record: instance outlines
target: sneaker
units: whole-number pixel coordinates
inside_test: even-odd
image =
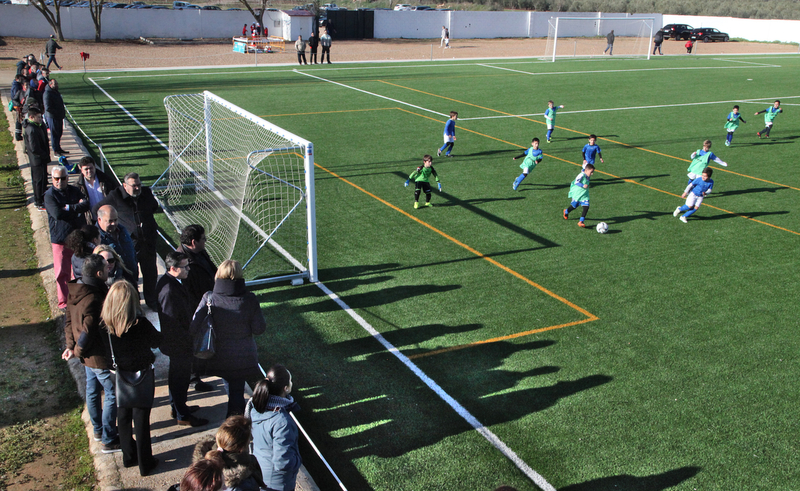
[[[419,208],[419,204],[418,202],[414,202],[414,209],[418,209]]]
[[[586,228],[586,226],[584,222],[583,221],[579,221],[578,226],[582,228]]]
[[[197,417],[190,414],[190,415],[186,416],[184,420],[177,420],[177,424],[180,426],[185,426],[198,427],[207,425],[210,421],[208,419],[202,418]]]
[[[109,454],[119,452],[121,452],[121,445],[118,441],[107,444],[101,443],[101,452],[104,454]]]
[[[547,142],[548,144],[551,143],[551,139],[547,139]]]
[[[566,220],[568,220],[568,216],[567,211],[565,208],[563,211],[563,218]]]
[[[103,441],[102,440],[102,432],[94,432],[93,437],[94,441],[99,442]]]
[[[725,145],[729,147],[731,143],[730,142],[726,140]]]
[[[199,409],[199,406],[187,406],[188,414],[191,414],[190,415],[195,412]],[[171,418],[174,418],[173,419],[177,418],[177,414],[174,408],[175,407],[171,408]]]
[[[46,212],[46,210],[45,206],[41,205],[35,205],[37,210],[42,212]]]
[[[427,207],[431,207],[433,206],[431,202],[426,202],[425,205]]]
[[[683,223],[688,223],[688,221],[686,217],[685,216],[681,216],[680,219]]]
[[[437,151],[437,157],[440,156],[441,156],[441,151],[443,150],[439,149]]]
[[[681,207],[677,207],[673,213],[673,216],[676,217],[680,214],[681,210]]]
[[[451,157],[453,156],[449,153],[445,154],[445,157]]]
[[[512,188],[515,192],[518,189],[519,183],[516,181],[514,181],[512,185]]]
[[[759,132],[757,132],[757,136],[760,140],[761,136],[761,133]]]

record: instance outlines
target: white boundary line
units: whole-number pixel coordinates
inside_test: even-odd
[[[544,491],[557,491],[544,478],[529,466],[511,449],[491,431],[481,423],[406,356],[402,352],[389,342],[365,320],[322,283],[317,281],[316,285],[360,325],[366,331],[418,377],[439,397],[445,402],[497,449],[510,460],[530,479]]]
[[[509,447],[492,432],[488,429],[408,358],[402,353],[359,315],[354,311],[332,291],[321,282],[314,283],[376,340],[408,368],[457,413],[529,478],[544,491],[558,491],[525,462]],[[166,148],[168,147],[134,116],[93,80],[89,78],[102,92],[160,144]],[[328,81],[335,84],[372,95],[377,95],[339,83]],[[425,111],[434,112],[423,108],[399,101],[394,101],[399,103],[408,105]],[[385,99],[394,100],[383,96],[377,96]],[[302,72],[297,73],[308,75]]]
[[[516,70],[495,66],[488,64],[477,64],[487,68],[492,68],[500,70],[506,70],[523,74],[534,76],[563,75],[580,74],[609,73],[639,72],[658,71],[687,70],[706,70],[712,67],[702,66],[695,67],[649,68],[603,70],[572,71],[556,72],[538,72],[534,73],[521,70]],[[714,70],[731,69],[740,69],[755,68],[751,66],[732,66],[730,67],[713,67]],[[781,69],[781,65],[760,65],[759,63],[760,68],[772,67]]]
[[[738,63],[747,64],[765,67],[776,67],[780,68],[781,66],[780,65],[776,65],[760,63],[743,61],[736,60],[732,60],[720,58],[710,58],[717,61],[721,61],[733,63]]]

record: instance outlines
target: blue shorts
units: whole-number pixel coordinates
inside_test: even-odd
[[[579,202],[577,201],[573,201],[572,200],[571,205],[573,208],[577,208],[579,206],[589,206],[589,200],[584,200]]]

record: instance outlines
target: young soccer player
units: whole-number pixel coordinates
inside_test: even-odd
[[[735,105],[732,110],[727,117],[727,121],[724,127],[727,131],[727,135],[725,145],[730,146],[732,142],[733,134],[739,125],[739,121],[746,123],[739,112],[739,106]]]
[[[602,156],[600,147],[596,144],[597,136],[592,133],[589,137],[589,143],[584,146],[582,151],[582,155],[583,161],[582,167],[585,168],[587,164],[595,165],[595,159],[599,158],[600,162],[604,163]]]
[[[458,118],[458,113],[454,111],[450,111],[450,117],[446,123],[445,126],[443,135],[444,143],[442,147],[438,149],[437,156],[440,156],[443,151],[447,148],[445,156],[450,157],[456,139],[455,132],[455,123]]]
[[[784,111],[780,107],[780,101],[776,100],[773,105],[762,111],[756,112],[755,115],[758,115],[765,112],[765,128],[759,132],[756,133],[759,138],[763,135],[769,138],[769,134],[773,125],[773,121],[779,112],[780,113]]]
[[[431,175],[435,178],[440,192],[442,191],[442,186],[435,170],[432,166],[432,157],[426,154],[423,158],[423,165],[418,167],[409,177],[405,182],[404,186],[408,187],[411,180],[414,179],[415,183],[415,195],[414,207],[416,210],[419,206],[419,199],[421,191],[424,191],[426,195],[426,201],[425,206],[432,206],[431,202],[431,194],[430,179]]]
[[[710,151],[711,145],[711,140],[705,140],[703,144],[703,148],[692,153],[690,157],[693,159],[688,169],[687,168],[688,173],[689,183],[701,176],[702,172],[707,168],[709,159],[726,168],[728,164],[720,159]]]
[[[546,110],[544,115],[546,120],[547,129],[546,140],[547,138],[547,143],[551,143],[551,138],[555,125],[556,113],[558,109],[563,109],[565,105],[556,106],[551,99],[548,103],[548,109]]]
[[[591,176],[594,171],[594,164],[587,163],[582,171],[571,184],[568,196],[572,199],[569,207],[563,211],[563,218],[568,221],[568,216],[571,211],[575,210],[578,206],[582,206],[582,214],[578,226],[583,228],[587,227],[584,222],[589,209],[589,194],[588,190]]]
[[[523,171],[514,181],[512,185],[512,190],[517,190],[522,181],[526,178],[531,170],[536,167],[536,165],[542,161],[543,157],[543,153],[539,148],[539,144],[540,142],[538,138],[533,138],[531,144],[531,148],[528,149],[522,154],[513,158],[513,160],[517,160],[519,158],[526,157],[520,167]]]
[[[673,214],[676,218],[682,212],[686,211],[679,219],[684,223],[688,223],[688,217],[695,213],[699,208],[704,198],[711,193],[714,182],[711,178],[714,170],[708,167],[702,171],[701,176],[690,182],[681,196],[682,198],[686,198],[686,202],[683,206],[677,207]]]

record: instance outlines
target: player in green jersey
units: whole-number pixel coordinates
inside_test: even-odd
[[[563,210],[563,219],[568,220],[568,214],[579,206],[582,206],[582,214],[579,223],[579,227],[585,228],[585,218],[588,212],[589,206],[589,194],[588,190],[589,186],[590,178],[593,173],[595,168],[593,164],[587,163],[583,170],[571,184],[569,194],[571,201],[569,208]]]
[[[425,206],[432,206],[431,202],[431,194],[430,177],[433,176],[438,186],[438,190],[442,192],[442,187],[437,174],[432,165],[432,157],[426,154],[423,159],[423,165],[418,167],[409,177],[405,182],[405,186],[408,187],[412,178],[415,183],[415,195],[414,207],[416,210],[419,206],[419,198],[422,190],[426,195],[426,201]]]

